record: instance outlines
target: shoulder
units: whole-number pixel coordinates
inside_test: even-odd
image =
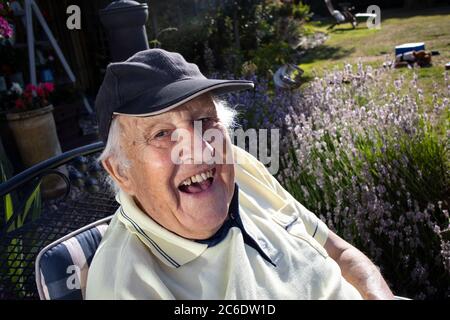
[[[255,157],[243,149],[237,146],[233,146],[233,152],[235,163],[236,178],[238,182],[250,184],[255,184],[253,183],[261,184],[270,189],[276,192],[276,186],[274,183],[274,178],[263,164]]]
[[[249,153],[238,147],[234,146],[235,166],[236,182],[240,189],[240,194],[248,197],[261,204],[266,208],[270,208],[277,211],[293,201],[292,197],[281,185],[277,180],[259,160]]]
[[[154,275],[153,269],[157,267],[151,253],[139,239],[127,230],[125,226],[119,220],[116,214],[113,218],[107,230],[93,259],[89,269],[86,290],[86,295],[87,299],[126,299],[130,292],[129,288],[134,286],[130,279],[142,279],[142,277],[137,275],[141,270],[146,270],[145,276],[149,282]]]
[[[240,190],[240,205],[252,216],[259,216],[268,219],[273,220],[284,228],[290,225],[297,220],[303,224],[307,234],[314,238],[323,246],[328,236],[328,228],[315,214],[310,211],[299,202],[288,192],[258,159],[239,147],[234,147],[236,181]]]

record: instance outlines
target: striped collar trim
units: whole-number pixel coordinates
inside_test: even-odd
[[[129,231],[137,236],[152,252],[158,258],[169,267],[177,268],[193,260],[201,255],[208,247],[208,245],[196,242],[179,236],[161,226],[157,223],[141,210],[137,206],[131,196],[122,191],[115,198],[121,205],[118,212],[118,219],[126,226]]]

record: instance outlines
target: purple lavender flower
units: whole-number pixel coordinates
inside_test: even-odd
[[[394,290],[412,298],[447,297],[450,293],[443,282],[450,283],[450,242],[442,238],[441,233],[449,228],[449,203],[447,194],[449,177],[448,156],[445,138],[438,135],[440,123],[449,111],[450,91],[435,90],[434,96],[422,91],[419,77],[413,74],[413,81],[405,81],[404,75],[386,84],[386,79],[393,78],[395,70],[364,67],[360,62],[357,67],[347,64],[342,71],[337,69],[327,73],[321,78],[316,78],[298,91],[273,90],[269,82],[256,76],[251,79],[256,82],[255,91],[229,95],[230,105],[243,105],[241,115],[244,128],[279,128],[281,153],[280,172],[277,177],[293,196],[327,223],[328,227],[365,252],[380,266]],[[403,286],[408,282],[408,290]],[[436,234],[437,226],[441,232]],[[448,85],[448,73],[445,77]]]

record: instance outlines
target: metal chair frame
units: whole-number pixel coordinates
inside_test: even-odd
[[[0,299],[37,299],[42,296],[42,290],[35,286],[40,274],[36,274],[36,262],[41,257],[40,253],[42,249],[58,243],[71,236],[80,232],[101,221],[107,221],[114,212],[118,206],[106,182],[106,172],[99,172],[99,187],[93,191],[87,188],[75,188],[73,182],[56,168],[64,165],[69,166],[79,157],[92,157],[104,149],[104,142],[98,142],[78,148],[66,152],[35,165],[16,175],[0,185],[0,194],[2,201],[7,194],[17,194],[18,199],[11,217],[3,223],[0,233]],[[25,205],[24,199],[28,198],[43,178],[49,174],[57,174],[66,182],[67,188],[65,195],[57,199],[43,200],[39,217],[27,217],[23,224],[17,227],[13,225],[23,212]],[[86,176],[90,179],[91,172],[86,172]],[[0,207],[0,214],[3,214],[4,207]]]

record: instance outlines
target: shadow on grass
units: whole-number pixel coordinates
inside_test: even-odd
[[[340,59],[351,54],[355,51],[355,48],[347,49],[337,46],[331,46],[324,44],[307,51],[300,57],[298,63],[302,63],[307,64],[319,61],[320,60],[335,60]]]
[[[344,24],[342,24],[326,31],[331,34],[336,33],[350,32],[352,31],[359,30],[354,28],[350,25],[348,27]],[[365,27],[365,23],[359,23],[358,26],[360,25],[364,25]]]

